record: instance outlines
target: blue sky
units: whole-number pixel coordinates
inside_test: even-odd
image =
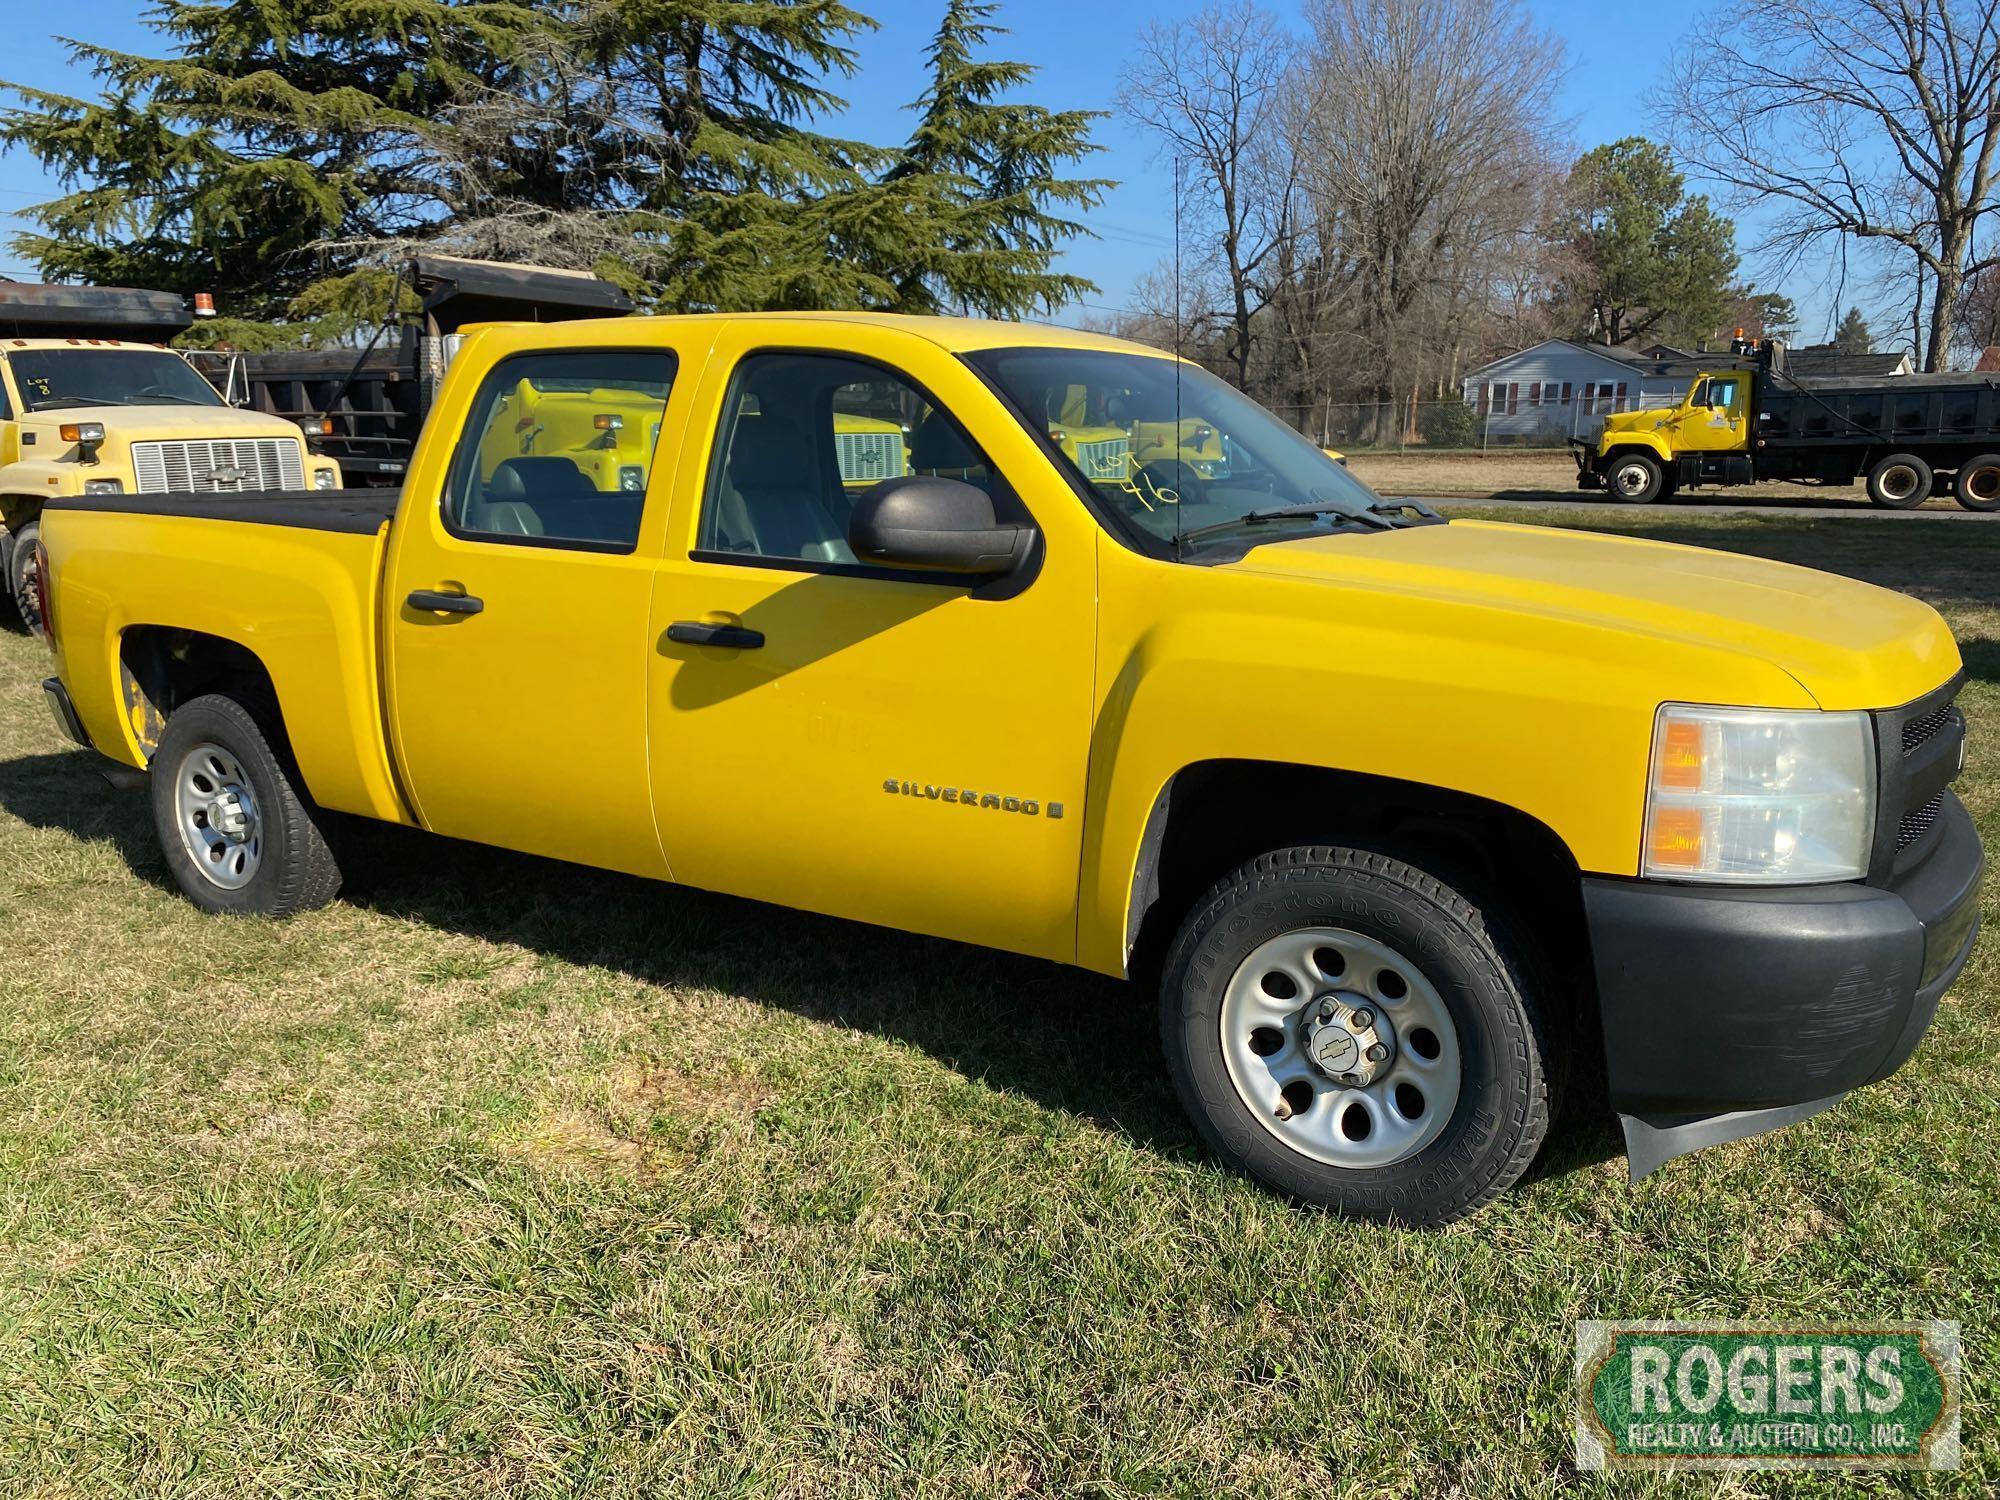
[[[1595,0],[1530,0],[1533,13],[1568,42],[1570,71],[1550,111],[1569,124],[1579,149],[1646,130],[1642,91],[1655,81],[1646,60],[1660,55],[1659,15],[1648,7]],[[1199,0],[1097,0],[1085,7],[1072,0],[1002,0],[999,21],[1010,29],[1002,54],[1035,64],[1042,72],[1029,96],[1051,107],[1110,109],[1123,58],[1111,40],[1197,9]],[[1096,137],[1105,148],[1091,170],[1121,182],[1090,221],[1101,237],[1070,250],[1065,267],[1100,284],[1092,302],[1113,308],[1123,303],[1132,283],[1170,252],[1172,228],[1168,171],[1134,129],[1114,118],[1101,121]],[[922,52],[937,22],[936,0],[854,0],[881,25],[860,41],[861,71],[838,89],[850,100],[846,119],[832,128],[880,143],[901,138],[909,124],[902,107],[921,87]],[[156,38],[142,22],[133,0],[72,0],[37,12],[66,34],[133,51],[157,51]],[[91,93],[92,82],[55,39],[16,21],[0,77],[67,92]],[[15,213],[53,190],[36,161],[15,151],[0,157],[0,240],[19,225]],[[1811,276],[1796,276],[1782,287],[1799,301],[1808,339],[1825,336],[1826,295]],[[0,273],[31,278],[33,271],[0,244]],[[1272,8],[1289,19],[1296,16],[1294,0],[1276,0]],[[1739,234],[1746,250],[1754,234]]]

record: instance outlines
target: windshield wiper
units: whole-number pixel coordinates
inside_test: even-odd
[[[125,405],[130,403],[116,398],[102,397],[59,396],[28,403],[26,409],[31,412],[52,409],[85,406],[110,405]]]
[[[1174,540],[1177,547],[1198,539],[1244,527],[1291,519],[1304,519],[1327,515],[1370,529],[1392,529],[1396,523],[1370,509],[1356,511],[1346,504],[1326,503],[1308,503],[1246,512],[1230,520],[1212,523],[1176,533]]]
[[[144,393],[128,404],[152,404],[160,402],[207,406],[215,403],[202,399],[170,393],[157,392],[155,393]]]

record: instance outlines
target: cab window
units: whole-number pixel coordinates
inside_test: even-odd
[[[957,421],[909,380],[876,365],[835,355],[772,353],[749,356],[737,368],[724,404],[696,539],[696,552],[798,563],[810,568],[858,565],[848,541],[848,524],[856,499],[873,485],[909,474],[939,475],[969,482],[996,496],[996,510],[1018,509],[983,454]]]
[[[1707,384],[1707,405],[1713,408],[1727,408],[1733,411],[1737,404],[1737,398],[1741,383],[1738,379],[1711,379]]]
[[[8,383],[6,378],[4,362],[0,362],[0,422],[13,421],[14,415],[12,401],[8,391]]]
[[[460,442],[444,500],[446,524],[455,534],[497,542],[628,552],[636,547],[645,495],[677,362],[671,353],[648,350],[599,350],[519,355],[500,361],[482,381]]]

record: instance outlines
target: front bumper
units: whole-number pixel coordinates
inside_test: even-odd
[[[1965,964],[1977,932],[1983,855],[1973,822],[1956,796],[1946,791],[1921,859],[1898,868],[1884,884],[1764,888],[1676,886],[1637,880],[1586,878],[1583,893],[1600,1001],[1609,1095],[1624,1125],[1632,1174],[1637,1179],[1673,1156],[1791,1123],[1900,1068],[1927,1029],[1943,994]]]

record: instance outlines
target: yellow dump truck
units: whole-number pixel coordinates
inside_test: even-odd
[[[1861,479],[1871,503],[1901,510],[1921,505],[1935,494],[1948,494],[1969,511],[2000,511],[2000,377],[1985,373],[1801,380],[1789,375],[1782,342],[1738,343],[1692,378],[1681,398],[1671,405],[1611,415],[1596,439],[1572,439],[1580,487],[1641,504],[1699,486],[1732,487],[1777,480],[1842,486]]]
[[[11,284],[0,287],[0,524],[6,588],[16,608],[32,625],[37,597],[30,578],[41,516],[49,501],[68,496],[181,492],[221,494],[274,489],[332,489],[341,483],[335,462],[311,452],[299,423],[234,409],[181,355],[144,339],[167,337],[192,322],[183,298],[129,289]]]
[[[1634,1170],[1820,1111],[1908,1060],[1974,943],[1983,852],[1951,785],[1963,755],[1960,652],[1934,609],[1900,594],[1791,566],[1633,539],[1443,518],[1378,496],[1241,392],[1159,351],[1068,330],[947,319],[791,314],[588,321],[477,332],[449,370],[403,489],[322,496],[68,494],[49,503],[39,546],[54,716],[74,740],[149,776],[154,824],[171,878],[219,921],[295,914],[335,899],[343,874],[334,823],[344,814],[1126,976],[1156,989],[1166,1066],[1197,1130],[1223,1159],[1295,1197],[1368,1218],[1433,1224],[1471,1212],[1516,1182],[1534,1160],[1579,1047],[1597,1047]],[[1075,390],[1173,400],[1227,444],[1228,472],[1143,497],[1125,475],[1098,478],[1051,434],[1049,413]],[[839,411],[910,415],[905,473],[856,487]],[[524,386],[624,422],[546,421],[532,452],[487,459],[520,435]]]

